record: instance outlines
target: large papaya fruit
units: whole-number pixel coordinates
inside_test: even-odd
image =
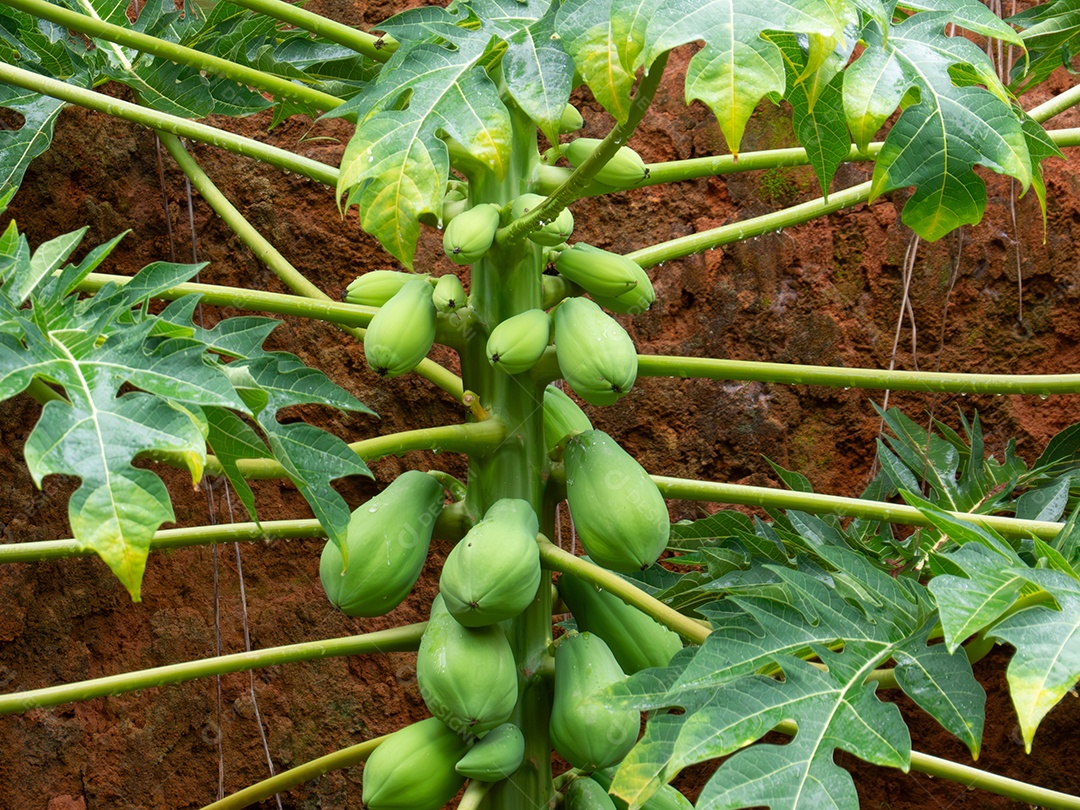
[[[518,697],[517,673],[513,652],[501,627],[494,625],[477,628],[466,627],[457,622],[446,608],[442,596],[437,596],[432,606],[430,619],[421,640],[416,663],[417,679],[422,698],[430,711],[453,729],[461,733],[475,735],[494,728],[509,719]]]
[[[693,806],[690,801],[671,785],[664,785],[641,806],[641,810],[693,810]],[[609,790],[613,780],[614,768],[607,768],[595,772],[590,776],[599,783],[605,790]],[[627,810],[627,803],[616,797],[611,798],[617,810]]]
[[[591,632],[604,639],[625,673],[632,674],[645,668],[666,666],[674,655],[682,648],[682,641],[678,635],[633,606],[629,605],[616,596],[570,574],[563,573],[558,580],[557,586],[564,602],[573,614],[579,630]]]
[[[636,380],[638,363],[636,349],[624,329],[595,303],[583,298],[568,298],[554,310],[554,329],[556,353],[560,370],[565,380],[582,399],[593,405],[611,405],[629,391]]]
[[[574,226],[574,218],[569,208],[565,208],[552,220],[542,224],[539,228],[531,232],[527,237],[532,241],[543,246],[552,247],[565,243],[572,233]],[[534,208],[547,198],[541,194],[526,193],[514,199],[511,204],[511,217],[516,220],[525,216]]]
[[[561,251],[555,261],[555,267],[561,275],[580,286],[591,295],[613,298],[626,294],[639,284],[641,267],[624,256],[579,242],[568,249]]]
[[[416,278],[430,278],[426,275],[420,275],[408,272],[387,270],[374,270],[363,274],[355,278],[347,287],[343,296],[343,300],[348,303],[369,306],[382,306],[398,293],[405,284]]]
[[[595,179],[601,183],[617,187],[635,186],[649,177],[649,170],[639,155],[632,149],[623,145],[595,176]],[[564,147],[564,153],[571,165],[576,167],[590,157],[600,143],[600,139],[588,138],[577,138]]]
[[[520,766],[523,760],[525,745],[524,736],[518,727],[512,723],[504,723],[485,734],[462,758],[455,766],[458,773],[468,778],[489,782],[499,781],[512,775]]]
[[[564,804],[565,810],[616,810],[614,803],[605,790],[598,782],[589,777],[580,777],[573,780],[566,790]]]
[[[320,561],[320,579],[330,601],[349,616],[380,616],[397,606],[411,590],[423,568],[435,523],[444,502],[443,486],[432,476],[413,470],[401,474],[384,490],[353,511],[348,527],[346,543],[348,566],[344,565],[341,550],[331,541],[324,546]]]
[[[488,203],[483,203],[472,207],[451,219],[444,232],[444,251],[451,260],[458,264],[470,264],[482,258],[492,246],[500,221],[500,206]]]
[[[501,322],[492,330],[486,345],[487,357],[492,366],[508,374],[518,374],[529,370],[540,359],[550,342],[551,328],[551,320],[549,315],[541,309],[532,309],[520,313]]]
[[[410,371],[425,358],[433,345],[436,332],[437,313],[433,301],[433,290],[426,278],[416,277],[407,282],[373,317],[364,339],[365,357],[370,367],[380,376],[395,377]]]
[[[632,709],[611,709],[595,698],[599,691],[623,679],[625,675],[607,645],[598,636],[587,633],[570,633],[560,640],[555,655],[554,694],[549,725],[549,732],[554,749],[573,766],[589,772],[615,764],[623,759],[636,742],[640,723],[639,713]]]
[[[363,773],[362,801],[367,810],[437,810],[451,800],[465,781],[453,767],[469,747],[468,738],[456,733],[435,717],[417,722],[394,733],[374,750],[366,762]]]
[[[575,435],[567,444],[564,452],[567,498],[574,525],[584,548],[595,562],[608,569],[627,572],[644,569],[653,564],[666,547],[670,532],[670,520],[664,500],[648,473],[605,432],[594,430]]]
[[[470,627],[478,627],[518,616],[534,600],[542,576],[536,537],[538,525],[535,513],[526,501],[519,499],[504,499],[495,503],[480,522],[475,525],[447,556],[440,578],[440,589],[448,609],[461,624]]]
[[[588,417],[567,394],[553,385],[548,385],[544,391],[543,410],[545,444],[549,453],[565,438],[572,433],[578,433],[594,429]]]

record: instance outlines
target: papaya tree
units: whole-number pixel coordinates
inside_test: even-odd
[[[602,428],[642,377],[753,381],[853,388],[1046,396],[1080,392],[1080,375],[1008,375],[886,370],[639,354],[627,327],[662,299],[663,265],[907,190],[902,223],[929,242],[980,221],[988,203],[982,166],[1047,204],[1041,164],[1080,143],[1080,132],[1041,126],[1080,100],[1075,86],[1034,107],[1023,98],[1072,58],[1071,6],[1056,0],[1004,21],[975,0],[662,2],[658,0],[465,0],[407,10],[365,32],[278,0],[241,0],[189,6],[0,0],[0,105],[20,117],[18,129],[0,131],[0,205],[10,206],[28,165],[47,148],[60,110],[73,104],[150,127],[202,197],[292,294],[192,282],[201,265],[158,260],[131,277],[99,273],[121,236],[76,256],[84,232],[61,234],[32,248],[14,215],[0,239],[0,392],[5,400],[25,391],[43,406],[23,455],[36,484],[56,473],[79,481],[67,505],[72,539],[0,546],[0,562],[28,562],[95,553],[138,601],[147,557],[155,550],[246,539],[327,537],[318,571],[329,602],[349,616],[382,616],[410,597],[435,538],[452,541],[427,623],[0,696],[0,712],[13,713],[222,673],[327,656],[416,650],[418,688],[431,717],[273,777],[211,806],[244,807],[326,771],[364,761],[363,802],[372,810],[436,810],[466,786],[459,808],[690,807],[671,782],[687,767],[726,756],[697,799],[696,808],[857,808],[853,777],[833,760],[838,750],[883,767],[920,771],[1045,807],[1080,808],[1079,798],[913,751],[909,730],[889,691],[900,690],[977,756],[986,697],[971,667],[998,644],[1015,648],[1007,674],[1024,745],[1080,676],[1080,550],[1076,490],[1080,431],[1060,433],[1029,467],[1013,452],[990,459],[978,416],[923,427],[896,409],[883,409],[877,471],[859,499],[813,493],[805,475],[775,467],[787,490],[667,477],[646,469]],[[302,274],[214,185],[181,138],[263,162],[333,189],[326,215],[351,214],[401,268],[360,274],[343,295]],[[573,238],[595,198],[700,178],[798,165],[811,167],[821,198],[620,253]],[[199,304],[335,323],[380,378],[416,374],[461,405],[461,423],[371,436],[355,442],[294,417],[298,405],[372,413],[325,371],[263,346],[277,321],[250,313],[205,328],[192,316]],[[665,78],[670,53],[690,44],[683,92],[715,115],[725,153],[649,164],[630,146]],[[352,134],[335,166],[194,120],[269,111],[276,125],[296,115],[342,119]],[[176,517],[156,463],[227,480],[252,523],[162,529]],[[465,481],[438,469],[406,471],[352,511],[331,481],[370,474],[368,461],[421,449],[465,454]],[[315,518],[259,521],[252,479],[291,480]],[[771,103],[789,112],[798,147],[751,152],[741,147],[755,112]],[[674,499],[754,507],[672,524],[667,503]],[[603,138],[579,137],[585,97],[609,114]],[[1004,77],[980,45],[991,41],[1024,54]],[[836,188],[842,164],[871,165],[869,181]],[[416,252],[432,228],[440,230],[445,259]],[[554,543],[564,525],[581,541],[582,557]],[[134,102],[93,90],[107,81],[125,84]],[[771,730],[791,737],[785,746],[760,741]]]

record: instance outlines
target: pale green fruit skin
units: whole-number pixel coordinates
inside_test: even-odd
[[[693,810],[693,806],[689,800],[673,787],[669,785],[664,785],[646,801],[640,810]],[[604,769],[593,773],[591,777],[599,783],[605,790],[610,789],[612,783],[613,769]],[[617,810],[626,810],[626,803],[614,797],[613,802]]]
[[[581,777],[574,780],[566,790],[564,806],[565,810],[616,810],[614,803],[605,790],[598,782],[589,777]]]
[[[548,385],[544,391],[543,409],[545,444],[549,453],[565,438],[572,433],[578,433],[594,429],[588,417],[567,394],[553,385]]]
[[[553,311],[556,354],[561,373],[576,394],[591,405],[610,405],[630,391],[637,377],[638,360],[637,353],[632,341],[623,328],[594,302],[583,298],[568,298]]]
[[[601,183],[618,187],[637,185],[649,177],[649,171],[640,156],[631,148],[623,145],[595,176],[595,180]],[[572,166],[578,166],[594,152],[600,143],[600,139],[578,138],[566,145],[565,154]]]
[[[572,234],[574,226],[574,220],[572,212],[568,208],[564,208],[554,220],[545,224],[538,229],[531,232],[527,237],[532,241],[543,246],[552,247],[563,244]],[[511,217],[515,220],[522,218],[538,205],[546,199],[542,194],[526,193],[514,199],[511,205]]]
[[[465,754],[455,767],[458,773],[468,778],[486,782],[496,782],[507,778],[517,771],[523,760],[525,748],[524,736],[518,727],[512,723],[504,723],[490,731]]]
[[[549,345],[551,333],[551,320],[549,315],[541,309],[532,309],[511,317],[503,321],[493,329],[486,345],[487,357],[492,366],[507,374],[516,374],[525,372],[532,368],[541,357]]]
[[[554,266],[562,276],[584,288],[591,295],[598,295],[612,298],[624,295],[632,290],[639,282],[638,272],[641,268],[634,262],[620,255],[580,242],[559,253]]]
[[[571,104],[567,104],[562,113],[559,123],[559,134],[568,134],[580,130],[584,125],[584,120],[579,110]]]
[[[433,293],[433,302],[438,312],[451,313],[464,306],[466,302],[466,297],[464,289],[459,278],[451,273],[438,278]]]
[[[436,332],[437,314],[433,300],[433,289],[425,278],[413,278],[373,316],[364,339],[365,357],[370,367],[380,376],[395,377],[410,371],[424,359],[433,346]]]
[[[612,593],[598,589],[594,585],[564,573],[559,579],[557,585],[564,602],[573,614],[579,630],[591,632],[604,639],[626,674],[631,674],[647,668],[667,666],[671,659],[683,646],[680,636],[636,608],[624,602]]]
[[[500,210],[497,205],[484,203],[474,206],[451,219],[444,232],[444,251],[451,260],[458,264],[470,264],[482,258],[491,247],[500,222]]]
[[[647,310],[655,300],[655,293],[652,283],[645,271],[634,262],[634,274],[637,280],[637,285],[626,292],[614,297],[609,297],[597,295],[592,296],[596,303],[607,310],[621,314],[638,314]]]
[[[320,579],[330,601],[346,615],[372,617],[384,615],[403,601],[417,580],[425,562],[434,526],[443,506],[444,494],[442,486],[432,476],[413,470],[401,474],[388,487],[353,511],[347,531],[348,566],[346,570],[340,549],[332,541],[325,544],[320,561]]]
[[[666,547],[670,534],[670,519],[665,502],[656,485],[642,466],[603,431],[594,430],[577,435],[568,442],[564,453],[567,499],[578,537],[589,556],[598,564],[611,570],[626,572],[642,570],[653,564]]]
[[[362,799],[367,810],[437,810],[450,801],[465,781],[453,768],[469,747],[468,741],[450,729],[437,718],[427,718],[395,732],[370,755],[364,767]]]
[[[610,709],[594,698],[598,692],[623,679],[624,674],[607,645],[597,636],[587,633],[570,633],[561,639],[555,653],[555,678],[549,730],[552,744],[556,751],[573,766],[589,772],[615,764],[624,758],[636,742],[640,723],[639,713],[632,709]]]
[[[518,698],[518,679],[513,652],[500,626],[494,625],[478,628],[468,628],[458,623],[446,608],[440,595],[432,605],[431,616],[419,648],[416,667],[419,689],[428,709],[452,729],[462,734],[476,735],[494,728],[509,719]]]
[[[417,278],[428,278],[428,276],[401,271],[383,270],[374,270],[357,277],[347,286],[343,299],[346,303],[368,306],[383,306],[408,282]]]
[[[499,515],[499,501],[489,511],[496,510],[494,515],[477,523],[453,549],[447,557],[440,577],[440,590],[448,609],[461,624],[470,627],[479,627],[518,616],[534,599],[542,577],[538,547],[536,543],[535,514],[530,522],[523,517]]]

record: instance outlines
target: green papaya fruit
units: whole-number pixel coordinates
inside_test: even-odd
[[[627,146],[622,146],[596,175],[595,179],[601,183],[617,187],[623,187],[637,185],[649,177],[649,170],[636,152]],[[600,143],[600,139],[586,138],[577,138],[565,146],[564,153],[571,165],[577,167],[593,153]]]
[[[575,295],[579,295],[583,292],[580,287],[562,276],[543,274],[541,278],[542,301],[541,308],[548,310],[555,306],[568,297]]]
[[[638,363],[636,349],[624,329],[595,303],[585,298],[570,298],[563,301],[553,312],[556,353],[560,370],[564,378],[578,396],[593,405],[610,405],[628,392],[636,381]]]
[[[447,274],[438,278],[433,293],[433,302],[437,311],[444,313],[452,313],[466,304],[466,295],[460,280],[455,274]]]
[[[365,357],[370,367],[380,376],[391,377],[398,376],[412,370],[430,351],[435,340],[437,314],[433,300],[433,289],[425,278],[412,278],[372,318],[364,339]]]
[[[486,344],[487,357],[492,366],[508,374],[522,373],[531,369],[544,353],[550,343],[551,329],[551,320],[549,315],[541,309],[531,309],[506,319],[493,329]]]
[[[596,781],[587,776],[574,779],[566,789],[564,803],[565,810],[615,810],[615,805],[603,787]]]
[[[477,628],[466,627],[457,622],[446,608],[443,597],[437,596],[432,606],[430,619],[421,639],[416,666],[417,679],[421,695],[430,711],[450,727],[462,734],[475,735],[494,728],[507,721],[512,713],[518,697],[518,678],[513,652],[501,627],[496,624]]]
[[[693,804],[676,789],[670,785],[664,785],[643,804],[640,810],[693,810]],[[607,768],[595,772],[590,776],[606,790],[610,789],[614,774],[614,768]],[[627,810],[628,805],[616,797],[611,797],[617,810]]]
[[[452,218],[444,230],[444,251],[451,260],[458,264],[470,264],[482,258],[492,246],[500,221],[500,207],[494,204],[485,203],[474,206]]]
[[[464,778],[453,767],[469,747],[468,739],[456,733],[436,718],[427,718],[391,734],[369,757],[363,771],[362,801],[367,810],[438,810],[453,798],[464,782]]]
[[[655,300],[655,292],[650,279],[643,269],[634,262],[634,274],[637,280],[636,286],[618,296],[612,297],[593,295],[593,299],[602,307],[611,311],[622,314],[638,314],[647,310]]]
[[[552,221],[545,223],[529,234],[529,239],[535,243],[543,246],[552,247],[565,243],[572,233],[574,226],[574,218],[569,208],[564,208]],[[526,193],[514,199],[511,205],[511,217],[516,220],[523,217],[547,198],[543,195],[530,193]]]
[[[400,291],[405,284],[416,278],[428,278],[428,276],[401,271],[383,270],[375,270],[363,274],[355,278],[347,287],[343,295],[343,300],[348,303],[360,305],[381,307]]]
[[[495,782],[507,778],[517,771],[523,760],[525,745],[524,736],[518,727],[512,723],[504,723],[485,734],[462,758],[455,766],[458,773],[468,778],[488,782]]]
[[[432,476],[413,470],[401,474],[388,487],[353,511],[348,527],[346,543],[348,567],[344,563],[341,551],[332,541],[325,544],[320,561],[320,579],[330,601],[346,615],[371,617],[383,615],[398,605],[412,589],[424,565],[434,526],[442,509],[444,494],[442,485]]]
[[[569,634],[560,640],[555,655],[554,697],[552,702],[549,731],[553,747],[568,762],[575,767],[589,772],[615,764],[624,758],[636,742],[640,724],[640,714],[632,709],[611,709],[596,699],[598,692],[623,679],[624,673],[605,642],[596,635],[586,632]]]
[[[570,574],[562,574],[556,584],[563,601],[573,614],[579,630],[592,632],[605,640],[625,674],[632,674],[646,668],[666,666],[682,646],[681,637],[636,608],[629,605],[616,596]]]
[[[492,506],[483,520],[477,523],[451,551],[445,561],[440,580],[440,589],[448,609],[457,621],[468,627],[479,627],[518,616],[536,596],[542,575],[536,538],[536,517],[528,503],[519,499],[505,499]]]
[[[567,499],[577,533],[585,550],[596,563],[611,570],[627,572],[644,569],[653,564],[666,547],[670,532],[670,520],[665,502],[656,485],[642,466],[603,431],[593,430],[576,435],[567,443],[564,453]]]
[[[553,385],[548,385],[544,391],[543,409],[545,444],[549,453],[568,435],[594,429],[588,417],[567,394]]]
[[[568,249],[560,252],[555,263],[555,267],[561,275],[580,286],[590,294],[613,298],[626,294],[639,284],[641,268],[634,262],[621,255],[579,242]]]
[[[560,117],[559,126],[559,134],[566,134],[580,130],[584,125],[584,120],[579,110],[571,104],[567,103]]]

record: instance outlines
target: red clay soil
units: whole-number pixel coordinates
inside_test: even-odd
[[[1080,370],[1080,260],[1080,177],[1069,163],[1055,159],[1046,166],[1049,205],[1046,238],[1034,193],[1014,203],[1010,183],[988,173],[989,204],[984,222],[934,244],[919,243],[910,286],[910,308],[894,344],[903,297],[903,266],[912,235],[899,221],[903,192],[809,224],[653,269],[658,301],[648,313],[624,322],[642,352],[851,366],[984,372],[1059,372]],[[280,771],[426,716],[415,683],[414,654],[398,653],[281,666],[220,679],[199,681],[0,718],[0,807],[10,810],[174,810],[200,807],[216,799],[269,775],[252,689],[274,767]],[[385,618],[352,620],[331,609],[317,580],[319,541],[293,540],[152,554],[138,605],[96,558],[7,566],[0,576],[0,691],[23,690],[211,656],[219,626],[222,652],[243,651],[245,620],[253,648],[363,632],[425,619],[446,545],[438,542],[414,596]],[[870,475],[882,392],[647,378],[615,406],[588,412],[653,473],[778,486],[765,457],[806,474],[818,491],[856,496]],[[191,231],[184,177],[165,154],[160,163],[153,133],[73,108],[60,116],[54,147],[34,163],[9,210],[33,244],[89,224],[88,247],[130,228],[105,271],[130,274],[155,259],[191,261],[193,236],[204,281],[275,291],[282,286],[196,196]],[[340,219],[330,189],[209,147],[192,146],[197,160],[246,217],[331,296],[361,271],[394,266],[374,241],[358,231],[355,211]],[[809,169],[745,173],[629,192],[579,206],[575,237],[621,252],[780,208],[819,194]],[[455,403],[418,377],[380,380],[366,368],[360,346],[327,325],[286,318],[267,345],[294,352],[371,406],[381,418],[300,408],[298,413],[349,440],[462,420]],[[1080,794],[1075,752],[1080,705],[1071,694],[1045,719],[1031,755],[1024,754],[1003,678],[1008,648],[980,662],[976,670],[990,696],[981,768]],[[69,537],[65,503],[74,483],[54,475],[37,491],[22,460],[22,447],[41,409],[21,395],[0,412],[0,522],[6,543]],[[1050,436],[1080,419],[1078,397],[970,397],[894,394],[888,401],[919,421],[980,412],[990,453],[1000,457],[1010,439],[1030,462]],[[714,121],[698,106],[685,107],[678,74],[687,57],[675,53],[661,92],[632,144],[648,162],[725,152]],[[1019,804],[922,775],[890,773],[844,754],[838,760],[855,771],[863,808],[1019,808]],[[267,116],[229,127],[336,166],[350,132],[342,121],[290,120],[266,134]],[[157,468],[170,486],[180,527],[245,519],[242,507],[208,482],[196,492],[179,472]],[[281,796],[282,808],[360,807],[360,768],[331,773]],[[891,694],[909,714],[916,749],[966,763],[967,751],[899,696]],[[255,487],[261,517],[272,519],[311,514],[293,485],[263,481]],[[784,112],[766,105],[747,133],[744,150],[794,144]],[[441,468],[464,477],[462,458],[418,453],[372,465],[382,485],[407,468]],[[390,9],[323,1],[309,6],[341,20],[371,26]],[[443,273],[450,269],[434,230],[422,238],[417,266]],[[602,136],[610,123],[594,102],[582,96],[587,136]],[[377,491],[370,481],[343,481],[340,490],[353,506]],[[837,189],[866,179],[866,166],[842,168]],[[709,771],[703,765],[680,778],[692,795]],[[702,515],[700,504],[672,502],[674,519]],[[239,592],[238,559],[243,561],[247,619]],[[205,308],[205,324],[234,313]],[[1077,126],[1077,114],[1068,112],[1052,125]]]

